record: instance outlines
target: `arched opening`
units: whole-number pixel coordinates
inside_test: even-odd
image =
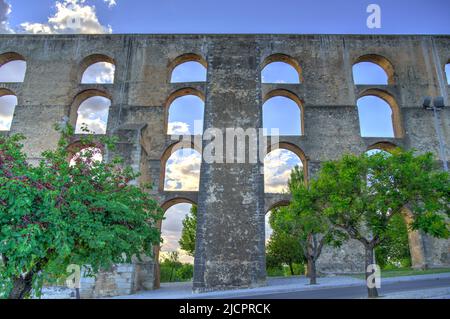
[[[275,54],[266,58],[262,66],[261,77],[262,83],[268,83],[291,84],[298,84],[302,82],[301,68],[299,64],[296,60],[289,56],[284,54]]]
[[[113,59],[105,55],[99,54],[94,54],[84,59],[81,66],[82,70],[81,83],[84,84],[110,84],[114,83],[115,71],[115,63]]]
[[[373,54],[368,54],[370,55],[365,55],[358,58],[352,68],[354,84],[359,85],[391,85],[395,84],[394,75],[394,69],[392,64],[385,58],[379,55]]]
[[[75,134],[106,134],[109,111],[111,104],[111,100],[106,93],[96,90],[88,90],[79,94],[74,100],[71,110],[70,118],[71,124],[75,126]]]
[[[377,263],[381,268],[386,270],[402,268],[423,268],[426,266],[424,253],[422,236],[420,232],[412,229],[411,225],[413,221],[413,213],[409,210],[405,206],[400,214],[392,216],[389,222],[386,237],[382,242],[375,250],[375,256]],[[366,154],[370,156],[378,153],[382,153],[388,156],[392,150],[396,148],[394,144],[383,142],[374,145],[369,148]]]
[[[362,137],[394,137],[398,138],[403,137],[403,130],[402,130],[400,110],[394,98],[386,92],[371,89],[364,92],[358,100],[357,103],[359,117],[360,131]]]
[[[265,96],[263,107],[263,128],[268,130],[264,132],[265,135],[298,136],[303,134],[303,105],[301,100],[292,92],[285,90],[274,90]]]
[[[10,131],[14,115],[15,108],[18,102],[17,96],[11,91],[6,89],[0,89],[0,131]]]
[[[169,68],[171,71],[171,78],[170,82],[173,83],[202,82],[206,82],[207,78],[207,61],[197,54],[189,53],[178,57],[170,64]]]
[[[170,147],[166,151],[161,160],[162,170],[163,173],[161,179],[164,191],[198,191],[200,178],[201,154],[190,145],[184,145],[181,143],[176,143]]]
[[[272,230],[272,225],[276,225],[283,219],[282,215],[286,212],[285,210],[289,203],[288,201],[281,201],[271,207],[265,217],[265,233],[266,239],[265,243],[266,253],[266,269],[268,277],[288,276],[301,275],[305,273],[305,262],[298,239],[296,236],[285,231],[284,229],[276,227]]]
[[[191,212],[194,207],[196,207],[196,203],[190,199],[186,198],[177,197],[167,201],[161,205],[165,215],[165,219],[158,224],[161,231],[161,235],[163,240],[163,244],[154,247],[155,260],[157,261],[155,269],[155,279],[154,288],[160,288],[160,283],[174,281],[173,279],[189,277],[189,272],[192,271],[191,277],[193,274],[193,258],[182,251],[179,243],[183,226],[183,221]],[[169,263],[164,263],[165,260],[169,260]],[[180,257],[180,251],[183,256]],[[186,265],[179,265],[184,263]],[[179,274],[176,273],[178,269]]]
[[[281,201],[276,203],[270,207],[265,216],[265,242],[267,243],[271,236],[273,232],[273,230],[270,224],[270,217],[272,213],[277,211],[280,207],[284,207],[289,205],[291,203],[288,201],[283,200]]]
[[[204,95],[199,91],[191,88],[187,88],[174,92],[167,101],[167,135],[203,135],[204,104]]]
[[[449,61],[445,66],[445,72],[448,86],[449,84],[450,86],[450,59]]]
[[[280,143],[277,149],[270,149],[264,160],[264,189],[265,193],[284,193],[288,191],[288,182],[292,170],[297,166],[302,169],[305,175],[305,179],[307,179],[306,158],[303,152],[294,145],[287,143]]]
[[[25,59],[22,55],[12,52],[8,52],[10,53],[5,53],[0,55],[0,82],[5,83],[19,83],[23,82],[25,78],[27,65]]]

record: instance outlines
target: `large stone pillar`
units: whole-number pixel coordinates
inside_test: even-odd
[[[193,287],[196,292],[259,286],[265,284],[264,211],[263,178],[261,171],[262,166],[259,160],[255,163],[249,163],[247,156],[246,163],[224,163],[208,163],[203,159],[201,174],[198,210],[197,244],[194,269],[194,280]],[[225,143],[225,128],[261,128],[262,118],[258,51],[255,39],[247,37],[228,39],[224,36],[214,38],[210,43],[208,61],[208,83],[206,95],[204,129],[217,128],[222,130]],[[245,153],[249,152],[248,140],[245,146]]]

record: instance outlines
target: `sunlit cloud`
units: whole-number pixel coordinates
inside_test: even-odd
[[[115,67],[113,64],[105,62],[99,62],[93,64],[87,68],[83,74],[82,83],[87,84],[91,84],[95,83],[100,84],[110,84],[114,83],[114,79]]]
[[[302,163],[298,157],[293,153],[287,150],[282,149],[278,149],[269,153],[266,157],[264,161],[264,170],[265,192],[268,193],[281,193],[287,191],[287,185],[292,169],[296,166],[302,166]]]
[[[5,0],[0,0],[0,33],[12,33],[13,31],[10,27],[8,22],[9,16],[11,12],[11,5]]]
[[[0,98],[0,131],[6,131],[10,130],[11,125],[13,118],[14,110],[17,103],[17,97],[12,95],[6,95],[1,97]]]
[[[117,4],[115,0],[104,0],[104,1],[110,8],[116,6]]]
[[[165,181],[165,190],[172,191],[178,190],[189,191],[197,191],[199,187],[199,183],[201,159],[201,155],[193,149],[182,149],[173,153],[167,162],[166,166]]]
[[[76,133],[83,133],[81,128],[85,125],[87,125],[88,129],[96,134],[105,134],[106,131],[109,109],[111,102],[109,99],[99,96],[95,96],[85,100],[80,106],[78,110],[78,115],[75,129]]]
[[[111,26],[105,26],[100,23],[97,15],[95,6],[86,4],[86,0],[64,0],[62,1],[56,1],[55,5],[56,11],[54,15],[48,18],[47,23],[41,23],[25,22],[20,24],[21,32],[37,34],[75,34],[79,33],[84,34],[93,34],[112,33],[112,29]],[[105,1],[110,7],[115,5],[115,1],[105,0]]]
[[[189,135],[190,133],[189,127],[190,128],[189,124],[188,124],[184,122],[169,122],[168,125],[168,134],[177,135]]]

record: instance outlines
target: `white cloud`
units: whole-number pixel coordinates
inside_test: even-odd
[[[278,149],[273,151],[267,155],[264,161],[264,167],[265,193],[281,193],[287,190],[287,183],[289,179],[292,169],[296,166],[301,166],[302,164],[299,158],[293,153],[287,150],[282,149]]]
[[[113,64],[105,62],[99,62],[93,64],[87,68],[83,75],[82,79],[82,83],[90,84],[95,83],[111,84],[114,83],[114,77],[115,67]]]
[[[55,5],[56,9],[56,12],[53,16],[49,17],[47,23],[39,23],[25,22],[20,25],[23,32],[37,34],[41,33],[50,34],[56,34],[60,33],[67,34],[75,33],[90,34],[112,33],[112,28],[101,24],[98,19],[95,6],[86,4],[86,0],[64,0],[62,1],[56,1]],[[114,0],[104,0],[110,7],[116,4]]]
[[[104,1],[110,8],[115,6],[117,4],[115,0],[104,0]]]
[[[189,129],[190,125],[184,122],[169,122],[168,125],[168,134],[177,135],[189,135],[191,134]]]
[[[15,106],[17,105],[17,97],[12,95],[8,95],[0,97],[0,131],[6,131],[10,130],[11,123],[12,123]]]
[[[199,187],[199,182],[201,159],[201,155],[197,152],[191,149],[182,149],[174,152],[167,162],[166,166],[165,181],[165,190],[174,191],[174,190],[193,191],[197,191]]]
[[[109,109],[111,102],[109,99],[99,96],[95,96],[85,100],[80,106],[78,110],[78,115],[76,125],[76,133],[83,133],[81,128],[85,123],[89,130],[94,132],[97,134],[105,134],[106,131]]]
[[[8,19],[11,12],[11,5],[5,0],[0,0],[0,33],[11,33],[13,32],[9,26]]]

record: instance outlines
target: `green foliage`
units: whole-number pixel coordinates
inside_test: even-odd
[[[179,242],[181,249],[187,252],[190,256],[194,256],[195,252],[196,233],[197,221],[197,205],[192,205],[189,213],[184,219],[182,223],[183,225],[181,236]]]
[[[294,263],[301,263],[305,262],[299,242],[293,235],[287,233],[274,230],[274,231],[266,246],[266,263],[268,268],[276,269],[281,267],[285,264],[292,268]],[[271,216],[271,220],[278,218],[282,218],[276,210]],[[272,216],[277,216],[273,219]]]
[[[289,206],[279,208],[276,214],[272,214],[270,222],[275,233],[281,233],[288,234],[294,238],[297,243],[296,246],[304,258],[309,258],[315,261],[319,256],[324,245],[339,246],[345,238],[344,234],[337,229],[333,228],[329,221],[323,213],[324,206],[320,199],[321,194],[314,188],[304,182],[303,172],[296,166],[291,173],[291,177],[289,181],[289,188],[292,198]]]
[[[399,214],[392,217],[387,227],[385,238],[376,249],[375,253],[377,264],[383,269],[392,269],[402,267],[407,267],[411,265],[411,260],[408,239],[408,229],[404,217],[400,214]]]
[[[305,266],[303,263],[299,264],[300,263],[293,263],[292,266],[293,273],[292,274],[290,266],[285,264],[280,266],[274,267],[268,267],[267,270],[267,275],[270,277],[289,277],[295,275],[295,276],[304,275],[305,273]]]
[[[0,253],[2,257],[0,268],[0,294],[7,297],[13,286],[13,281],[30,276],[38,294],[43,281],[50,282],[67,275],[66,269],[69,264],[88,265],[93,273],[114,263],[129,263],[133,255],[152,255],[152,246],[161,242],[157,224],[162,217],[162,213],[155,200],[146,192],[129,183],[139,176],[129,167],[125,167],[118,157],[109,163],[93,161],[94,151],[88,151],[76,159],[74,165],[69,165],[70,154],[68,150],[69,140],[73,133],[73,127],[57,128],[61,133],[61,138],[56,149],[43,152],[43,158],[38,165],[33,166],[28,163],[21,143],[23,136],[0,137]],[[92,135],[81,139],[81,145],[86,147],[97,146],[112,149],[116,139],[104,137],[99,143],[94,141]]]
[[[179,282],[188,281],[192,279],[193,275],[193,264],[185,264],[179,261],[179,256],[178,252],[170,252],[168,257],[164,258],[160,265],[160,282]]]
[[[324,212],[328,219],[337,227],[344,229],[351,237],[360,241],[367,247],[371,249],[388,238],[390,218],[401,213],[405,206],[413,213],[413,221],[412,225],[413,229],[419,229],[435,237],[448,238],[450,233],[449,224],[446,220],[449,216],[449,198],[450,186],[448,173],[436,169],[433,157],[430,153],[415,156],[414,151],[406,152],[398,149],[389,154],[382,152],[371,155],[345,155],[341,160],[324,163],[317,179],[312,182],[314,187],[321,195],[321,201],[325,208]],[[371,238],[366,237],[367,232],[371,234]]]

